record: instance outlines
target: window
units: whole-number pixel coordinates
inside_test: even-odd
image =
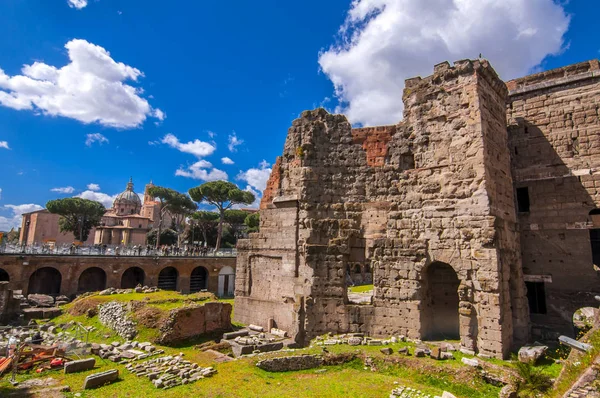
[[[546,307],[545,282],[525,282],[527,290],[527,295],[529,304],[530,314],[546,314],[547,312]]]
[[[591,229],[589,230],[590,238],[590,244],[591,244],[593,264],[597,266],[600,266],[600,229]]]
[[[520,188],[517,188],[516,192],[517,196],[517,202],[518,212],[522,213],[529,212],[530,210],[530,202],[528,190],[528,187],[524,187]]]

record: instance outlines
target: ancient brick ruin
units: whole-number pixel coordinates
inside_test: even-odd
[[[287,330],[302,345],[321,333],[364,332],[374,336],[401,334],[421,339],[459,338],[463,349],[497,357],[506,357],[511,348],[550,330],[571,331],[570,318],[578,307],[593,304],[593,295],[600,293],[599,273],[593,264],[600,264],[600,250],[592,250],[596,238],[600,246],[600,220],[594,221],[600,184],[600,144],[598,119],[600,72],[596,60],[504,83],[485,59],[437,64],[431,77],[407,79],[404,94],[404,119],[396,125],[354,129],[343,115],[332,115],[321,109],[304,112],[289,129],[282,156],[276,161],[261,204],[261,231],[238,243],[235,321]],[[349,273],[373,274],[374,294],[370,305],[357,305],[347,299]]]

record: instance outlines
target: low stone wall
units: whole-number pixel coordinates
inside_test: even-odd
[[[174,342],[181,341],[196,337],[202,334],[223,331],[231,330],[231,317],[232,307],[230,303],[211,302],[203,305],[192,306],[171,310],[168,317],[160,328],[162,334],[156,342],[162,344],[169,344]]]
[[[322,357],[318,355],[302,355],[300,356],[296,356],[282,357],[267,359],[258,362],[257,366],[262,369],[271,372],[278,372],[295,371],[315,368],[323,365],[324,361]]]

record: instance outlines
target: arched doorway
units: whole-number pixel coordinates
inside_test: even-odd
[[[232,267],[226,266],[221,269],[219,273],[218,286],[218,297],[231,297],[234,295],[235,285],[235,272]]]
[[[28,291],[27,289],[28,294],[44,294],[54,296],[58,296],[60,292],[62,277],[59,271],[52,267],[44,267],[35,271],[29,278]]]
[[[78,293],[92,292],[104,290],[106,287],[106,275],[105,271],[98,267],[92,267],[87,269],[82,272],[79,278],[78,287]]]
[[[177,270],[173,267],[166,267],[159,273],[158,280],[158,288],[165,290],[177,290],[177,284],[178,274]]]
[[[200,266],[195,268],[192,272],[190,279],[190,292],[195,293],[208,288],[208,272],[205,268]]]
[[[10,281],[10,279],[9,274],[5,270],[0,268],[0,281]]]
[[[431,340],[459,339],[460,335],[458,310],[459,306],[459,301],[458,290],[460,282],[456,273],[450,265],[440,262],[435,262],[427,267],[423,288],[424,293],[423,300],[424,304],[424,309],[422,313],[422,339]]]
[[[144,285],[145,275],[144,270],[138,267],[129,267],[123,274],[121,280],[121,288],[126,289],[130,289],[134,288],[138,285]]]

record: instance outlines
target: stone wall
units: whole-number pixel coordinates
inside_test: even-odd
[[[324,363],[323,357],[316,355],[301,355],[299,356],[279,357],[262,360],[256,363],[257,367],[270,372],[279,372],[296,371],[316,368],[322,366]]]
[[[190,339],[206,333],[211,333],[221,331],[228,331],[232,329],[231,320],[232,305],[228,303],[213,302],[202,305],[180,308],[171,310],[168,317],[162,326],[160,327],[161,335],[158,341],[161,344],[168,344]]]
[[[449,338],[460,338],[464,348],[497,357],[506,356],[512,343],[527,338],[527,308],[519,264],[520,245],[515,215],[505,121],[506,88],[486,61],[460,61],[453,68],[447,63],[437,65],[432,76],[407,80],[404,94],[405,118],[399,125],[354,129],[343,115],[329,115],[324,109],[303,112],[289,130],[282,156],[277,162],[268,184],[270,203],[262,202],[260,231],[238,245],[238,269],[236,283],[236,320],[268,327],[270,323],[287,330],[300,344],[321,333],[365,332],[374,335],[404,334],[414,338],[447,334],[439,319],[454,317],[456,325]],[[350,265],[368,266],[373,272],[374,292],[373,305],[353,305],[348,302],[346,273]],[[447,297],[454,305],[432,300],[432,288],[441,297]],[[440,276],[452,278],[454,284],[434,283]]]
[[[518,214],[521,237],[523,268],[526,280],[543,285],[545,292],[545,313],[538,308],[532,316],[536,338],[546,335],[546,329],[568,334],[572,333],[572,315],[579,307],[595,306],[594,295],[600,293],[600,273],[594,269],[589,230],[600,228],[589,213],[600,206],[600,134],[599,112],[600,104],[600,69],[598,61],[593,60],[507,82],[510,94],[507,110],[508,114],[509,147],[512,160],[512,172],[516,188],[526,188],[531,208]]]

